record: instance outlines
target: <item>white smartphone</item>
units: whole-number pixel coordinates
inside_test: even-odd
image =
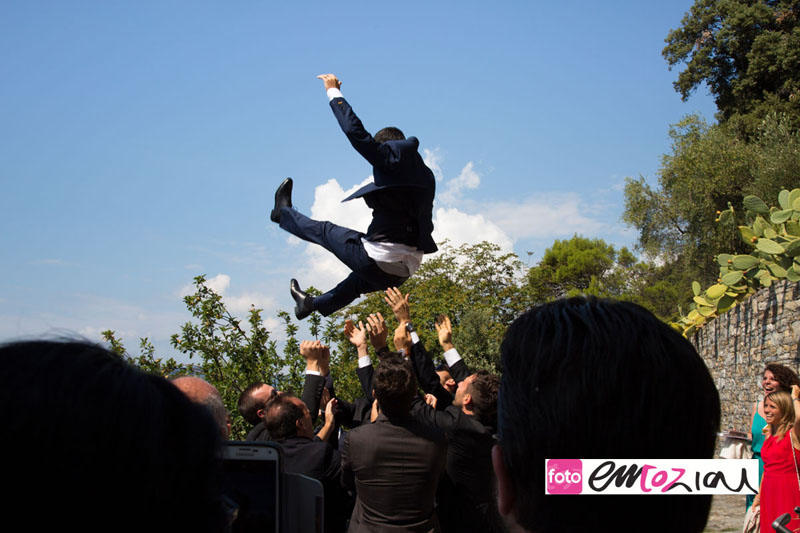
[[[273,443],[228,441],[223,446],[223,462],[225,475],[224,492],[230,511],[230,531],[234,533],[276,533],[280,531],[279,525],[280,495],[279,481],[282,469],[280,448]]]

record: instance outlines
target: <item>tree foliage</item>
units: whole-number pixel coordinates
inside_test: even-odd
[[[669,271],[652,263],[638,260],[625,246],[618,250],[601,239],[589,239],[575,234],[570,240],[556,240],[552,246],[546,250],[539,264],[529,269],[527,277],[528,289],[531,301],[539,303],[583,294],[631,301],[646,307],[663,320],[670,320],[678,314],[677,304],[680,300],[679,292],[672,287],[686,287],[669,278]]]
[[[745,120],[744,129],[748,130],[771,112],[786,112],[794,125],[800,124],[800,0],[697,0],[689,12],[685,14],[680,27],[670,32],[665,40],[667,44],[662,53],[671,68],[679,64],[686,64],[674,85],[685,101],[699,85],[705,83],[714,97],[722,122],[735,117]]]
[[[465,245],[455,248],[446,243],[442,245],[440,253],[424,262],[414,276],[401,287],[402,292],[411,294],[411,317],[422,340],[434,356],[441,355],[434,324],[440,314],[447,314],[452,320],[454,343],[470,368],[499,371],[499,345],[509,323],[532,304],[524,282],[524,265],[514,253],[502,253],[498,245],[484,242],[474,245]],[[368,295],[364,300],[346,309],[342,315],[363,320],[371,313],[380,312],[394,328],[391,310],[383,300],[383,293],[376,292]]]
[[[744,223],[743,213],[738,212],[725,224],[714,224],[717,213],[727,209],[729,205],[741,205],[744,196],[775,197],[782,188],[792,188],[800,174],[800,136],[783,117],[772,115],[763,121],[756,135],[747,141],[727,124],[709,125],[698,116],[689,116],[671,128],[672,152],[663,156],[659,174],[659,188],[653,188],[642,178],[628,179],[626,184],[624,220],[639,231],[638,245],[641,250],[665,263],[679,263],[687,272],[679,277],[699,279],[704,284],[716,278],[716,267],[713,262],[714,256],[722,252],[739,253],[746,251],[735,227]]]
[[[617,250],[598,239],[592,241],[577,236],[569,241],[557,242],[545,255],[542,265],[528,270],[514,253],[501,253],[498,246],[487,242],[455,248],[444,243],[439,254],[426,260],[414,276],[400,288],[411,295],[411,317],[428,349],[436,356],[442,355],[434,325],[440,314],[448,314],[453,326],[453,342],[471,368],[500,372],[500,346],[507,327],[517,316],[532,305],[557,297],[578,292],[637,300],[638,296],[632,292],[646,285],[642,280],[652,266],[640,263],[625,249]],[[112,350],[147,371],[169,378],[181,375],[197,375],[218,388],[231,417],[234,438],[243,438],[249,428],[237,412],[237,402],[241,391],[253,382],[263,381],[281,390],[300,390],[303,384],[305,363],[299,354],[298,327],[289,312],[278,312],[285,338],[282,350],[263,325],[261,309],[251,308],[245,322],[228,312],[221,297],[206,285],[204,276],[194,278],[194,293],[185,297],[184,302],[192,317],[172,339],[173,347],[189,357],[191,363],[185,365],[155,357],[153,346],[144,338],[141,342],[141,356],[130,356],[111,330],[105,333]],[[358,358],[355,348],[343,335],[345,319],[365,320],[370,313],[381,312],[392,330],[396,324],[381,291],[367,295],[362,301],[324,319],[315,312],[308,318],[309,334],[331,347],[331,368],[338,396],[351,402],[362,394],[356,371]],[[536,292],[530,280],[536,276],[551,280],[543,284],[549,290]]]

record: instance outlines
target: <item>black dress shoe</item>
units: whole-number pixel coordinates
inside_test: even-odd
[[[290,292],[296,303],[295,310],[295,314],[298,320],[302,320],[308,316],[314,310],[313,305],[313,296],[306,293],[301,290],[296,279],[292,279],[290,285]]]
[[[273,210],[271,212],[270,217],[271,221],[278,223],[280,222],[281,210],[284,207],[292,207],[291,197],[293,182],[291,178],[286,178],[277,189],[275,195],[275,202]]]

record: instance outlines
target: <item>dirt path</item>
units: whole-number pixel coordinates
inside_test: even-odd
[[[745,496],[731,495],[717,495],[713,497],[711,510],[707,524],[704,532],[709,533],[725,533],[741,532],[745,514]]]

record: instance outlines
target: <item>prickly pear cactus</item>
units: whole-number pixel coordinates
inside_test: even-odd
[[[717,283],[703,290],[698,282],[692,282],[694,300],[685,316],[680,308],[681,317],[671,326],[688,337],[707,322],[725,312],[761,288],[770,286],[774,281],[785,279],[795,282],[800,282],[800,189],[781,191],[778,198],[779,206],[769,206],[761,199],[755,196],[747,196],[742,200],[749,225],[738,227],[742,240],[752,248],[752,253],[745,255],[720,254],[716,257],[720,268]],[[728,203],[728,209],[717,213],[717,222],[725,223],[733,219],[733,207]]]

